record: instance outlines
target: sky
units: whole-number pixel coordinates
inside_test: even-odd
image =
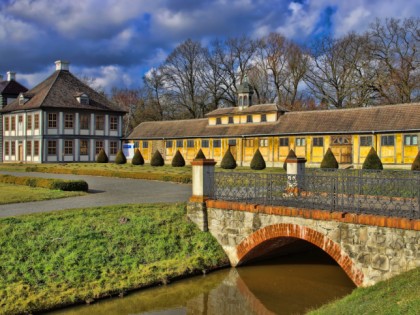
[[[70,71],[79,76],[87,76],[95,79],[94,84],[108,92],[114,87],[123,88],[136,88],[141,85],[142,77],[150,68],[158,66],[176,46],[189,38],[200,41],[204,45],[216,38],[221,39],[245,34],[253,38],[258,38],[273,32],[279,32],[301,44],[307,43],[327,34],[338,38],[350,31],[364,32],[376,18],[384,19],[390,17],[401,19],[420,16],[420,1],[415,0],[222,0],[18,0],[0,0],[0,72],[5,78],[7,70],[17,72],[17,81],[31,88],[49,76],[55,69],[54,60],[65,60],[70,62]]]

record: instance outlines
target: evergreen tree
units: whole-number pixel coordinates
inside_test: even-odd
[[[339,167],[339,165],[332,151],[331,152],[331,148],[328,148],[328,149],[324,156],[320,167],[323,169],[338,169]]]
[[[416,171],[420,171],[420,150],[417,155],[412,164],[411,169],[411,170]]]
[[[108,157],[103,148],[102,148],[99,153],[96,160],[97,163],[108,163]]]
[[[374,148],[372,147],[369,152],[362,166],[362,169],[366,169],[381,170],[383,169],[383,166],[381,161]]]
[[[200,149],[197,154],[195,158],[196,159],[206,159],[206,158],[202,150]]]
[[[266,164],[264,159],[259,149],[255,152],[250,164],[250,168],[254,170],[262,170],[266,168]]]
[[[180,151],[178,149],[172,161],[172,166],[175,167],[181,167],[185,166],[185,161]]]
[[[236,162],[236,161],[231,152],[230,149],[228,149],[223,157],[222,161],[221,162],[221,167],[224,169],[235,169],[237,165]]]
[[[117,153],[115,160],[115,163],[118,164],[126,164],[127,160],[122,150],[119,150]]]
[[[133,158],[131,163],[134,165],[144,165],[144,159],[139,149],[137,148],[136,147]]]
[[[156,150],[150,162],[151,166],[164,166],[164,160],[159,150]]]

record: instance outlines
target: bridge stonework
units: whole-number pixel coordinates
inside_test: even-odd
[[[274,206],[255,205],[222,201],[208,200],[204,202],[189,202],[187,211],[189,218],[203,230],[208,230],[223,247],[229,258],[232,266],[240,265],[251,259],[263,254],[289,245],[297,240],[303,240],[320,248],[330,255],[342,268],[357,286],[369,286],[403,272],[420,266],[420,221],[401,218],[393,218],[371,215],[355,214]]]

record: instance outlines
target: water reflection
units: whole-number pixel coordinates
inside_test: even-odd
[[[109,314],[175,315],[182,314],[206,315],[255,314],[302,314],[306,310],[323,304],[330,300],[340,297],[351,292],[354,286],[342,270],[326,256],[317,252],[311,252],[290,257],[282,257],[277,259],[233,269],[222,270],[208,275],[180,281],[167,286],[153,288],[133,293],[123,298],[104,300],[92,305],[74,307],[50,313],[55,314],[80,315]]]

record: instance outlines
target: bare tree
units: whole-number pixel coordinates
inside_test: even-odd
[[[111,100],[115,103],[121,108],[127,111],[127,113],[124,117],[124,135],[128,135],[140,122],[144,121],[141,116],[142,110],[144,106],[144,102],[142,98],[139,90],[121,89],[113,88],[111,94],[112,92]]]
[[[369,34],[373,44],[371,50],[373,57],[376,61],[376,68],[375,86],[381,97],[382,103],[406,103],[420,100],[420,75],[419,68],[420,58],[419,54],[420,18],[410,18],[402,21],[393,19],[386,19],[384,23],[379,20],[372,24],[370,30]]]

